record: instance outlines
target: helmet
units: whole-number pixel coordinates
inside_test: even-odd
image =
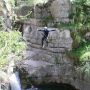
[[[47,29],[47,27],[44,27],[44,29]]]

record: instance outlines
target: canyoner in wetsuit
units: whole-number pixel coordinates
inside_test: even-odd
[[[43,32],[43,36],[41,41],[42,45],[42,47],[46,46],[44,44],[44,41],[47,45],[48,47],[48,43],[47,39],[50,31],[56,31],[54,30],[48,30],[47,26],[46,28],[45,26],[44,29],[40,30],[37,31],[42,31]]]

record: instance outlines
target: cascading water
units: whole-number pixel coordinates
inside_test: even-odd
[[[9,90],[22,90],[21,87],[19,75],[19,73],[20,72],[16,71],[14,73],[15,63],[14,60],[10,61],[8,68],[7,73],[9,77],[10,88],[12,88]]]
[[[9,79],[10,79],[10,82],[11,90],[22,90],[21,87],[19,75],[19,71],[18,73],[17,71],[11,75]]]

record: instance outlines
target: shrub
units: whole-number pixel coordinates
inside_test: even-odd
[[[0,31],[0,68],[1,68],[7,64],[8,64],[8,57],[13,54],[14,56],[15,54],[18,58],[22,55],[20,55],[25,48],[25,46],[26,46],[24,41],[22,40],[22,36],[20,32],[18,31],[12,31],[8,32]]]

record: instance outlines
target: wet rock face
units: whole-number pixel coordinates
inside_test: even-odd
[[[69,22],[70,7],[70,1],[68,0],[48,0],[48,2],[43,4],[41,3],[39,3],[35,6],[27,6],[29,5],[24,3],[26,2],[23,3],[26,5],[22,5],[18,10],[15,10],[15,14],[16,12],[17,16],[22,15],[22,16],[26,15],[31,11],[32,11],[32,15],[31,13],[30,17],[37,19],[39,23],[37,24],[40,26],[45,26],[43,25],[52,26],[56,23],[57,24],[61,22],[65,23]]]
[[[73,71],[73,62],[67,57],[66,52],[67,51],[72,49],[72,43],[73,41],[70,35],[70,31],[68,30],[59,30],[55,28],[49,28],[50,30],[54,29],[55,31],[50,32],[48,38],[48,46],[47,46],[43,48],[41,47],[42,31],[32,30],[30,33],[28,30],[24,31],[24,35],[23,36],[26,42],[27,42],[27,46],[28,46],[26,51],[24,53],[24,57],[25,61],[22,61],[20,67],[18,68],[23,68],[28,74],[27,73],[28,80],[31,80],[28,82],[32,82],[36,84],[47,83],[54,82],[59,83],[61,82],[66,83],[70,83],[72,79],[73,75],[72,73]],[[22,75],[24,71],[22,71],[21,73]],[[37,29],[42,29],[40,28],[39,28]],[[26,79],[25,77],[24,81]]]
[[[51,12],[54,17],[56,22],[69,22],[69,18],[67,17],[69,17],[70,9],[70,1],[68,0],[54,0],[51,5],[50,8]]]
[[[20,63],[19,67],[20,71],[22,86],[27,87],[28,83],[30,87],[31,83],[32,84],[38,85],[44,83],[48,84],[49,83],[66,83],[71,85],[77,88],[77,89],[84,90],[89,90],[90,88],[89,80],[85,78],[87,77],[86,76],[80,72],[77,71],[74,64],[74,61],[69,58],[68,57],[66,53],[66,52],[71,50],[72,48],[72,43],[73,41],[71,37],[70,32],[69,30],[59,30],[55,28],[48,28],[51,29],[55,29],[55,31],[49,33],[48,40],[48,46],[42,48],[41,43],[42,36],[42,32],[36,30],[35,27],[31,26],[34,28],[32,30],[28,29],[30,28],[26,26],[28,25],[24,25],[24,32],[23,37],[27,44],[27,49],[24,53],[24,60],[21,62]],[[40,29],[42,28],[37,28]]]
[[[29,14],[31,10],[32,12],[32,7],[25,5],[23,7],[22,5],[19,9],[15,10],[15,12],[19,17],[19,15],[24,16],[28,14],[28,12]]]
[[[36,18],[41,20],[42,21],[40,22],[45,22],[45,18],[47,20],[49,24],[48,23],[48,27],[50,23],[54,24],[52,23],[55,22],[60,23],[61,22],[66,23],[70,21],[69,19],[70,9],[70,1],[68,0],[47,0],[49,1],[45,4],[38,4],[35,8],[35,12],[34,12],[36,16]],[[49,18],[53,17],[51,18],[55,20],[51,20],[51,22],[50,21],[49,19],[51,19]],[[44,18],[44,21],[43,20]]]
[[[10,90],[9,81],[8,75],[4,72],[2,71],[0,71],[0,90]]]

